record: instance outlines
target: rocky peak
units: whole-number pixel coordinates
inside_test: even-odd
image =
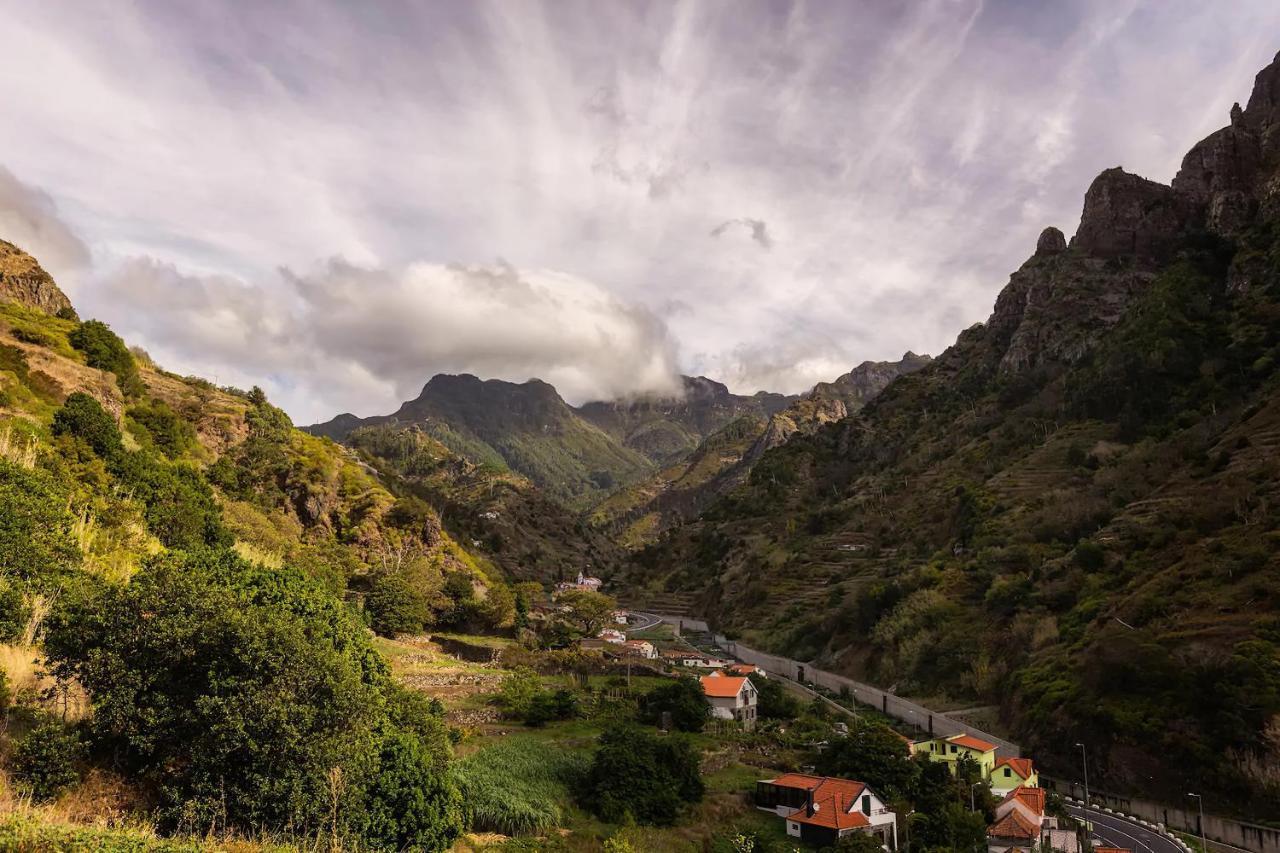
[[[1188,202],[1170,187],[1127,172],[1118,167],[1104,171],[1095,179],[1086,193],[1080,226],[1070,245],[1093,257],[1107,259],[1124,257],[1146,262],[1167,260],[1173,253],[1191,218]]]
[[[34,258],[11,243],[0,240],[0,298],[14,301],[50,314],[71,306],[71,302],[59,288],[52,278]]]
[[[1241,118],[1248,129],[1259,135],[1268,151],[1280,146],[1277,130],[1280,126],[1280,52],[1269,65],[1256,75],[1253,89]]]
[[[1045,228],[1041,233],[1037,241],[1035,256],[1041,256],[1058,254],[1067,250],[1067,241],[1062,231],[1055,227],[1051,226]]]

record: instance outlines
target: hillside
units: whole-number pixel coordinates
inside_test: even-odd
[[[1095,785],[1178,799],[1188,790],[1210,790],[1217,808],[1280,819],[1280,662],[1280,193],[1280,67],[1279,62],[1260,72],[1246,109],[1232,108],[1231,123],[1191,148],[1170,187],[1110,168],[1090,185],[1074,239],[1050,227],[1000,294],[990,320],[967,330],[932,364],[894,383],[859,412],[764,454],[743,487],[639,556],[629,575],[634,587],[692,594],[704,612],[731,635],[915,695],[1000,706],[1004,721],[1025,746],[1059,773],[1075,774],[1074,743],[1087,743]]]
[[[522,474],[561,502],[583,509],[621,484],[636,480],[653,468],[650,460],[579,416],[549,384],[536,380],[518,384],[495,380],[482,380],[470,375],[437,375],[430,380],[417,398],[402,405],[394,414],[360,419],[346,413],[306,431],[341,441],[361,426],[416,426],[453,452],[475,463]]]
[[[588,402],[577,409],[579,415],[608,433],[626,446],[643,454],[658,465],[667,465],[684,458],[697,449],[700,443],[731,422],[743,417],[768,417],[780,411],[797,398],[762,391],[750,397],[730,393],[725,385],[705,377],[681,377],[683,394],[680,398],[644,397],[624,400]]]
[[[866,362],[830,383],[820,383],[810,392],[792,399],[783,409],[742,414],[708,436],[691,452],[641,482],[618,491],[593,508],[587,519],[592,527],[615,536],[624,547],[633,548],[652,543],[664,531],[676,524],[695,517],[714,501],[743,483],[756,463],[766,451],[783,444],[798,434],[806,434],[857,411],[899,376],[918,370],[930,361],[929,357],[908,353],[898,362]]]

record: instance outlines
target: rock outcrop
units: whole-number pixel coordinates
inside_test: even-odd
[[[1092,183],[1085,196],[1081,224],[1070,245],[1093,257],[1105,259],[1127,258],[1140,262],[1162,262],[1169,259],[1188,227],[1192,218],[1191,203],[1172,188],[1127,172],[1117,167],[1102,172]]]
[[[71,302],[59,288],[52,278],[34,258],[9,242],[0,240],[0,299],[17,302],[50,314],[71,306]]]
[[[1037,256],[1056,255],[1067,250],[1067,241],[1062,231],[1055,227],[1050,226],[1044,229],[1038,239],[1035,254]]]

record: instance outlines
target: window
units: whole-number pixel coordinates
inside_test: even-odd
[[[958,750],[956,745],[952,744],[950,746],[950,752],[953,754],[957,753]]]
[[[865,794],[862,798],[862,810],[864,815],[871,815],[871,797]]]
[[[1004,776],[1007,778],[1011,776],[1011,772],[1009,768],[1007,767],[1005,768],[1004,769]]]

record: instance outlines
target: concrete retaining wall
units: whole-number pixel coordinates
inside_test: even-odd
[[[805,663],[759,651],[718,635],[714,638],[718,645],[739,659],[759,666],[768,672],[780,675],[802,683],[807,681],[837,693],[847,692],[858,702],[875,708],[892,717],[913,725],[934,736],[943,737],[959,734],[969,734],[997,745],[997,756],[1002,757],[1016,757],[1020,755],[1020,747],[1016,744],[877,688],[836,674],[817,669]]]
[[[1090,796],[1092,803],[1199,837],[1201,835],[1198,810],[1193,803],[1185,807],[1174,807],[1141,799],[1116,795],[1091,789]],[[1220,851],[1245,850],[1257,853],[1280,853],[1280,830],[1207,814],[1204,819],[1204,834],[1213,850]],[[1081,784],[1053,779],[1040,774],[1041,787],[1083,800],[1084,790]]]

